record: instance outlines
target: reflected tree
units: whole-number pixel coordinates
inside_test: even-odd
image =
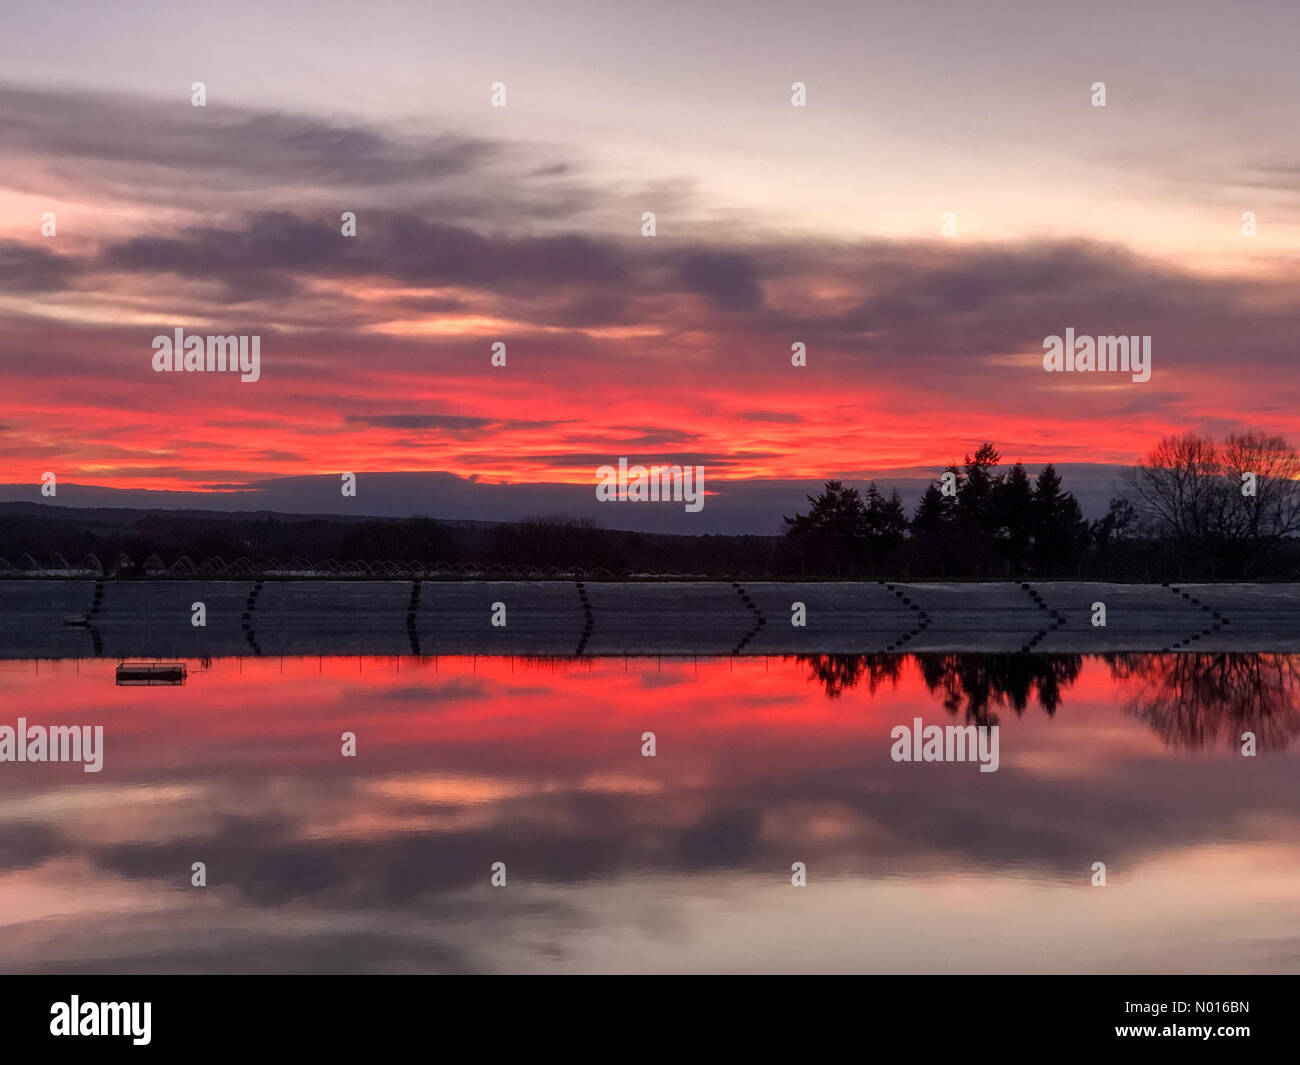
[[[1300,731],[1300,656],[1258,653],[1221,654],[1108,655],[1113,677],[1131,682],[1134,690],[1125,703],[1125,711],[1148,725],[1169,745],[1193,750],[1222,743],[1238,750],[1243,732],[1254,732],[1258,751],[1284,751]]]
[[[874,694],[883,682],[896,683],[901,671],[905,656],[886,654],[866,655],[822,654],[797,656],[797,661],[809,666],[809,680],[814,680],[822,685],[828,697],[834,700],[866,679],[868,694]]]
[[[1052,716],[1061,704],[1063,691],[1075,682],[1082,667],[1082,655],[1026,655],[941,654],[916,656],[929,692],[942,694],[943,707],[951,714],[962,714],[967,722],[984,725],[997,724],[996,707],[1010,707],[1019,717],[1032,702]]]
[[[951,714],[962,713],[969,723],[996,724],[995,707],[1010,707],[1019,716],[1033,702],[1050,715],[1061,705],[1063,691],[1076,681],[1082,665],[1082,655],[995,655],[961,654],[907,656],[883,654],[878,655],[822,655],[799,656],[797,660],[810,666],[809,678],[823,685],[829,698],[837,698],[866,681],[870,695],[884,682],[896,683],[905,662],[912,658],[917,664],[929,692],[942,694],[943,707]]]

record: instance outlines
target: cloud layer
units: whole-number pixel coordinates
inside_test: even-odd
[[[1291,370],[1300,315],[1289,273],[1207,275],[1132,248],[1080,238],[980,242],[861,239],[784,233],[758,219],[708,218],[683,185],[661,189],[655,238],[640,236],[642,189],[603,186],[576,152],[483,135],[364,126],[302,115],[13,86],[0,88],[0,127],[12,165],[6,187],[26,204],[46,198],[60,219],[57,237],[41,237],[38,216],[0,233],[0,372],[8,393],[0,450],[9,483],[37,485],[47,469],[68,482],[112,488],[193,491],[355,471],[421,471],[507,484],[591,484],[595,467],[623,456],[705,463],[722,480],[803,483],[830,476],[920,482],[989,438],[1007,459],[1108,468],[1134,460],[1167,431],[1260,428],[1300,437],[1300,389]],[[199,333],[260,335],[263,377],[254,386],[208,374],[154,375],[150,340],[177,327]],[[1072,328],[1082,335],[1152,335],[1154,377],[1145,385],[1112,375],[1046,375],[1041,366],[1043,338]],[[356,213],[356,237],[341,235],[343,211]],[[806,345],[808,366],[790,365],[795,342]],[[506,367],[490,363],[495,343],[506,345]],[[437,500],[418,499],[411,512],[438,511]]]

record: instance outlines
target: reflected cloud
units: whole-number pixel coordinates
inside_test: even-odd
[[[181,692],[113,687],[111,662],[0,673],[0,696],[35,721],[56,691],[66,719],[109,721],[103,782],[84,789],[48,766],[5,767],[0,779],[0,911],[9,914],[0,946],[0,967],[16,971],[488,971],[617,965],[621,937],[669,968],[688,953],[702,969],[720,966],[766,921],[805,921],[814,939],[829,934],[788,886],[792,861],[806,862],[812,890],[880,906],[881,929],[929,910],[938,923],[955,919],[973,890],[991,901],[980,919],[1008,937],[1078,896],[1098,920],[1154,921],[1154,890],[1188,869],[1269,867],[1269,911],[1300,881],[1300,783],[1292,757],[1186,756],[1252,725],[1271,752],[1295,735],[1297,670],[1287,656],[923,656],[738,659],[358,659],[214,660]],[[899,765],[888,758],[891,726],[916,716],[996,723],[1002,711],[1002,767],[988,776],[961,765]],[[1185,917],[1229,907],[1240,878],[1196,875],[1180,886]],[[1179,912],[1158,917],[1188,967],[1204,966]],[[1104,859],[1124,891],[1101,899],[1085,893],[1090,862]],[[1085,953],[1097,967],[1120,965],[1126,946],[1092,937]],[[1064,927],[1047,934],[1046,957],[1064,958],[1079,938]],[[951,945],[921,935],[913,945],[918,963],[943,957]],[[1245,936],[1265,940],[1273,925],[1236,911]],[[338,737],[345,728],[358,734],[358,758],[340,758]],[[728,943],[711,941],[699,899],[728,932]],[[207,863],[208,888],[189,887],[190,864]],[[487,885],[495,861],[509,868],[505,891]],[[657,757],[641,757],[641,733],[656,732]],[[991,938],[970,959],[1001,957]]]

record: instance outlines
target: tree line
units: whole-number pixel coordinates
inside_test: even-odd
[[[1020,461],[1005,467],[996,446],[987,442],[931,482],[910,515],[897,491],[882,492],[873,481],[863,492],[831,479],[803,512],[784,517],[773,535],[672,535],[606,529],[589,520],[553,514],[504,523],[445,522],[426,517],[396,519],[69,508],[32,504],[0,504],[0,572],[15,573],[64,560],[74,565],[93,552],[106,567],[121,555],[139,564],[154,554],[170,564],[184,555],[199,564],[205,558],[268,560],[423,562],[546,576],[582,572],[601,577],[676,575],[710,577],[941,580],[1063,579],[1136,581],[1300,578],[1300,459],[1282,437],[1245,433],[1218,440],[1195,434],[1166,437],[1136,467],[1124,470],[1105,515],[1088,522],[1055,466],[1048,463],[1033,477]]]
[[[929,484],[910,518],[896,489],[886,496],[872,481],[864,493],[832,479],[817,497],[808,496],[809,511],[784,517],[784,536],[775,560],[778,570],[817,577],[928,579],[1116,579],[1123,580],[1247,578],[1295,576],[1300,552],[1300,457],[1282,437],[1249,433],[1229,435],[1224,441],[1190,433],[1161,439],[1140,465],[1125,469],[1105,515],[1089,523],[1052,463],[1031,479],[1022,462],[1003,469],[997,447],[987,442]]]

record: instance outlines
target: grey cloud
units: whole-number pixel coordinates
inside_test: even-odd
[[[74,256],[58,254],[44,246],[0,239],[0,288],[11,293],[32,293],[65,290],[74,287],[74,281],[83,271],[83,262]]]
[[[297,271],[306,275],[346,277],[379,276],[425,285],[510,286],[524,284],[549,288],[580,282],[616,283],[627,274],[621,253],[611,244],[576,234],[524,237],[486,237],[470,229],[421,219],[407,214],[374,214],[365,241],[342,238],[332,218],[310,219],[280,210],[255,214],[241,228],[191,227],[168,237],[138,237],[104,248],[97,263],[102,269],[173,273],[201,280],[219,279],[253,292],[275,271]]]
[[[682,280],[687,289],[709,297],[717,306],[729,310],[751,310],[763,301],[756,262],[747,253],[703,251],[686,256],[680,267]]]
[[[406,429],[442,429],[455,431],[485,428],[496,423],[494,419],[465,416],[422,414],[392,414],[390,415],[349,415],[346,420],[351,423],[380,427]]]
[[[301,182],[306,175],[313,184],[333,186],[383,186],[464,174],[499,150],[487,140],[452,135],[407,140],[368,128],[309,117],[228,106],[191,107],[188,91],[166,100],[82,91],[38,89],[0,85],[0,138],[9,154],[35,156],[52,161],[91,161],[100,164],[97,174],[81,175],[86,181],[108,185],[127,172],[155,186],[191,183],[194,172],[203,174],[205,188],[237,189]]]

